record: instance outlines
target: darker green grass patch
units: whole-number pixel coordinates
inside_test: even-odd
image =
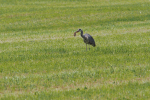
[[[148,54],[149,50],[147,47],[148,45],[145,46],[144,45],[144,44],[139,46],[133,45],[135,46],[131,45],[124,45],[118,46],[104,47],[99,48],[101,47],[99,47],[95,50],[101,52],[101,54],[125,54],[129,55],[136,54],[140,53],[145,52],[145,54]],[[144,47],[143,48],[145,47],[145,49],[143,49],[139,49],[143,47],[142,46],[144,46]]]

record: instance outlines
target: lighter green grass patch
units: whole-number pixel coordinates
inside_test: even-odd
[[[1,0],[0,9],[0,64],[0,99],[5,100],[17,100],[15,99],[23,100],[27,99],[28,100],[32,99],[53,100],[67,99],[72,100],[81,99],[102,99],[127,99],[140,100],[149,99],[150,73],[150,63],[149,65],[150,57],[150,49],[149,45],[150,33],[150,11],[149,0],[139,0],[135,1],[127,0],[122,1],[118,0],[108,1],[110,0],[91,0],[93,1],[85,0],[74,0],[76,1],[68,0],[46,0],[40,1],[32,0],[20,1],[16,0],[12,2],[11,0]],[[86,46],[79,32],[75,38],[73,34],[78,28],[82,28],[83,32],[92,35],[96,43],[96,47],[91,47],[86,52]]]

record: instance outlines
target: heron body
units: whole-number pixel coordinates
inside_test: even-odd
[[[82,37],[84,42],[86,45],[86,51],[87,49],[87,44],[92,45],[94,48],[96,46],[95,42],[92,36],[88,34],[84,34],[83,36],[83,31],[80,29],[78,29],[74,34],[75,37],[77,32],[81,32],[81,37]],[[90,49],[90,48],[89,47],[89,49]]]

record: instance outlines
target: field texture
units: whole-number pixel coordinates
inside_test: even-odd
[[[37,100],[78,100],[87,99],[92,100],[118,99],[141,100],[150,99],[150,0],[0,0],[0,100],[31,100]],[[92,35],[96,43],[96,47],[91,46],[90,50],[86,51],[86,46],[79,32],[75,38],[72,34],[80,28],[84,31],[82,32]]]

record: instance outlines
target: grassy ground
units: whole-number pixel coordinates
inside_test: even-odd
[[[0,55],[0,99],[4,100],[17,99],[21,100],[38,99],[44,100],[53,99],[66,99],[70,100],[83,99],[126,99],[133,99],[137,100],[150,99],[150,56],[150,5],[150,0],[135,0],[137,1],[129,0],[111,0],[113,1],[105,0],[43,0],[39,1],[35,0],[0,0]],[[96,43],[96,48],[91,47],[90,51],[86,51],[86,46],[78,33],[76,38],[72,34],[80,27],[84,32],[92,35]]]

